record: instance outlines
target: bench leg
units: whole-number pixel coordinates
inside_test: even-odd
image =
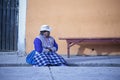
[[[68,42],[67,45],[67,57],[70,58],[70,47]]]

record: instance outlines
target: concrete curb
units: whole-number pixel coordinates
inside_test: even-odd
[[[85,63],[77,64],[72,63],[68,64],[68,66],[73,67],[120,67],[120,64],[113,64],[101,63]]]
[[[25,64],[15,64],[11,63],[13,64],[0,64],[0,67],[31,67],[33,65]]]
[[[120,64],[116,64],[115,62],[115,64],[107,63],[83,63],[77,64],[73,63],[69,63],[65,66],[68,67],[120,67]],[[10,63],[12,64],[0,64],[0,67],[31,67],[33,65],[26,64],[28,63],[20,64],[16,64]]]

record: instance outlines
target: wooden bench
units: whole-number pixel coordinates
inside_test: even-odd
[[[66,40],[67,44],[67,56],[69,59],[70,55],[70,47],[71,47],[76,44],[80,44],[80,42],[112,42],[119,43],[120,42],[120,38],[59,38],[59,40]]]

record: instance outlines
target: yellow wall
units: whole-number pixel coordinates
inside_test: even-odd
[[[27,53],[32,50],[33,50],[33,41],[34,39],[39,33],[40,26],[43,24],[47,24],[51,26],[52,28],[52,30],[51,35],[54,36],[59,46],[59,50],[58,53],[61,54],[65,54],[66,52],[66,42],[58,39],[60,37],[120,37],[120,0],[28,0],[27,13],[26,41],[26,51]],[[96,53],[101,54],[111,54],[115,55],[120,54],[120,46],[118,45],[112,45],[114,44],[107,46],[103,45],[84,45],[83,43],[83,47],[81,46],[73,46],[71,49],[71,53],[74,54],[78,53],[78,55],[81,54],[96,55]],[[93,48],[93,46],[95,50],[94,52],[92,51],[91,53],[91,48]]]

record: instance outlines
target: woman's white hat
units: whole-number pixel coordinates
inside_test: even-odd
[[[40,31],[49,31],[50,33],[51,29],[50,26],[46,25],[42,25],[40,29]]]

